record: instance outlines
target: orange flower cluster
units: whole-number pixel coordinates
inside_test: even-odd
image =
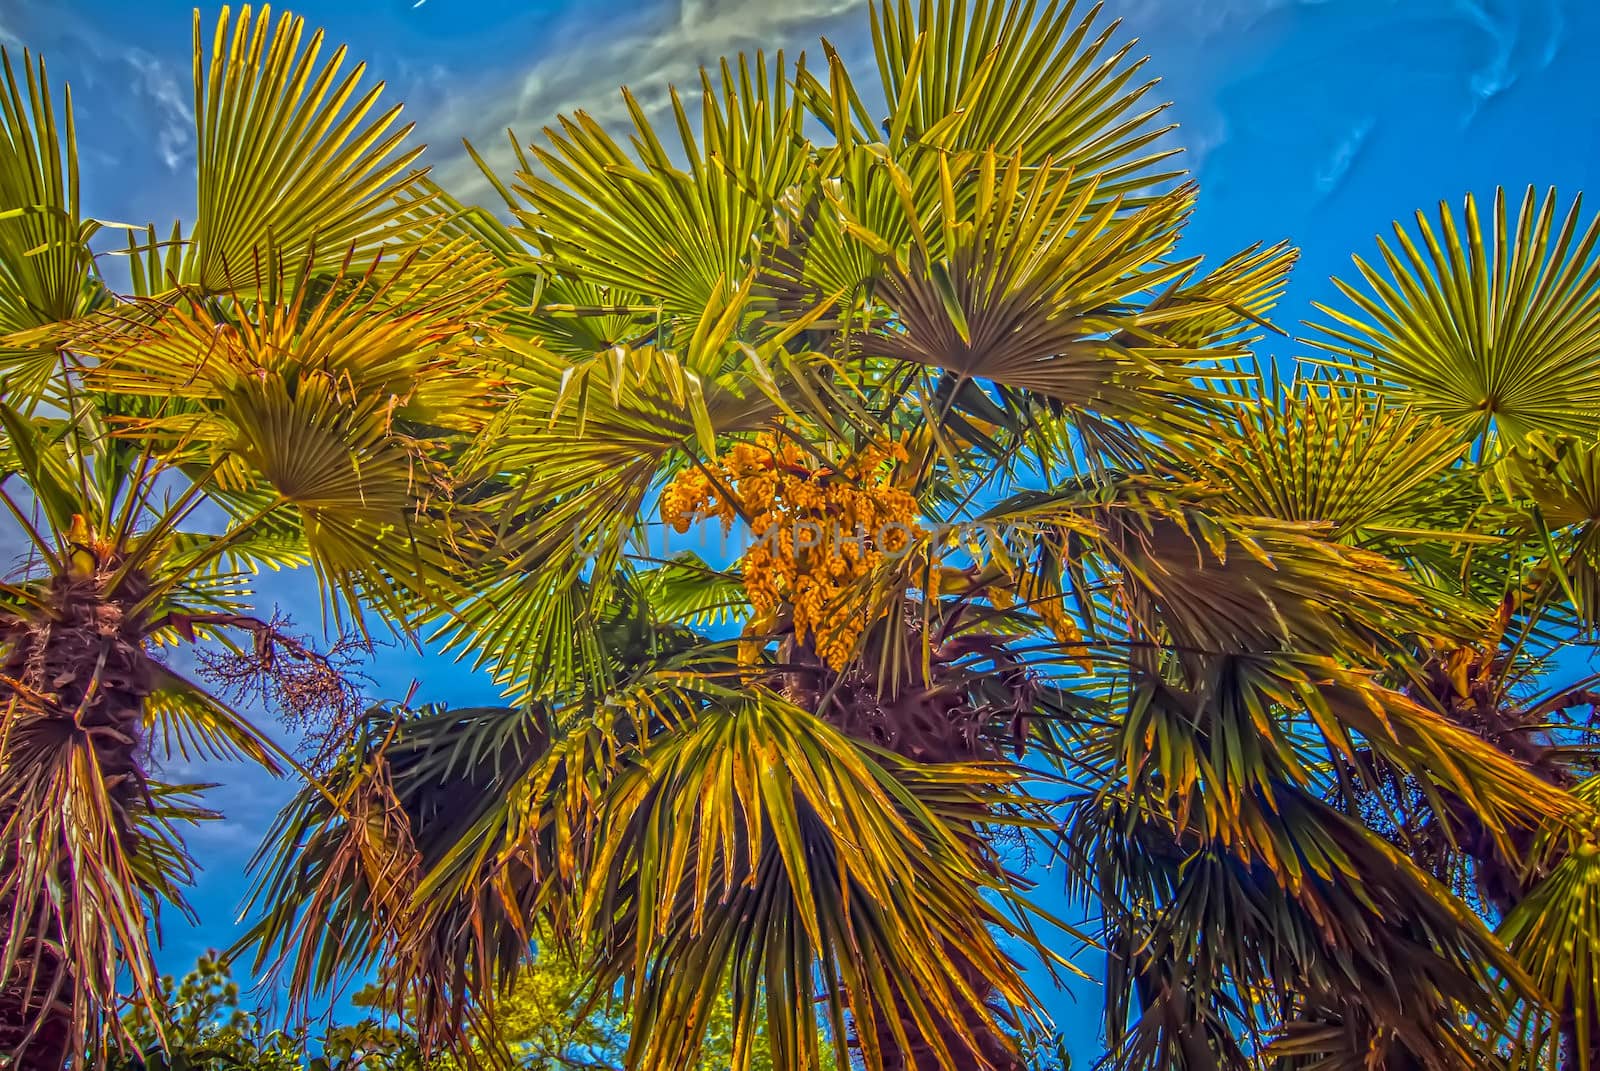
[[[755,541],[741,559],[744,587],[757,614],[768,615],[786,604],[792,608],[796,639],[811,637],[817,654],[831,667],[844,668],[868,622],[859,583],[889,554],[902,553],[919,529],[915,498],[888,483],[887,463],[907,460],[900,443],[867,447],[842,464],[820,464],[793,442],[765,435],[739,444],[704,469],[685,469],[672,480],[662,497],[663,519],[682,534],[696,518],[719,516],[727,528],[739,517],[748,520]]]

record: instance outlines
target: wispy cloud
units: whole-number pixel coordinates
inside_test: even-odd
[[[1469,73],[1468,86],[1471,95],[1462,123],[1469,124],[1486,104],[1515,87],[1524,75],[1536,73],[1548,67],[1558,54],[1566,23],[1564,0],[1518,0],[1514,3],[1488,3],[1483,0],[1455,0],[1455,14],[1481,33],[1487,45],[1486,59]]]
[[[542,128],[580,109],[614,132],[629,125],[619,88],[627,85],[652,119],[665,118],[668,85],[697,89],[697,68],[741,51],[784,49],[791,60],[803,49],[813,69],[822,63],[818,38],[826,35],[843,54],[862,88],[874,86],[865,0],[675,0],[651,5],[645,15],[620,22],[615,16],[551,28],[550,37],[563,41],[559,51],[500,74],[465,80],[457,71],[449,81],[394,78],[428,144],[437,180],[466,201],[493,201],[487,181],[457,145],[466,136],[502,178],[510,178],[514,163],[505,133],[509,128],[523,145],[539,140]],[[1252,27],[1282,11],[1325,4],[1332,0],[1210,0],[1202,5],[1181,0],[1123,0],[1109,5],[1103,18],[1122,17],[1124,37],[1139,36],[1164,44],[1161,54],[1180,63],[1212,51],[1198,42],[1228,43],[1246,39]],[[1208,153],[1229,138],[1226,117],[1198,103],[1184,111],[1185,128],[1173,138],[1187,149],[1185,164],[1198,172]],[[1210,99],[1210,84],[1193,99]]]
[[[88,209],[95,215],[117,219],[150,218],[152,206],[158,219],[183,211],[190,205],[194,146],[192,94],[184,40],[176,38],[169,53],[166,40],[133,43],[98,24],[84,6],[57,0],[0,0],[0,41],[9,36],[48,58],[56,91],[69,82],[73,90]]]
[[[468,201],[488,195],[488,185],[465,155],[451,150],[464,134],[503,176],[512,164],[505,133],[508,128],[525,144],[559,116],[581,109],[612,129],[628,122],[619,89],[626,84],[653,119],[665,112],[668,85],[693,83],[699,67],[740,51],[784,49],[790,57],[804,49],[813,67],[821,63],[818,36],[828,36],[848,60],[868,59],[866,0],[676,0],[619,29],[614,19],[588,29],[572,26],[558,32],[564,43],[560,51],[512,75],[456,86],[424,108],[418,126],[435,148],[436,178]],[[1136,34],[1150,28],[1170,38],[1197,39],[1235,31],[1280,9],[1322,0],[1217,0],[1203,5],[1164,0],[1126,0],[1109,8],[1107,16],[1124,15],[1124,33]],[[875,81],[857,62],[851,65],[858,80]],[[1203,141],[1222,138],[1220,129],[1201,133]]]
[[[157,150],[169,172],[177,172],[188,164],[194,144],[194,115],[186,92],[168,66],[155,56],[140,49],[128,49],[121,57],[135,74],[132,83],[148,109],[154,130]]]
[[[1140,30],[1161,25],[1171,34],[1191,39],[1208,38],[1224,33],[1236,34],[1280,10],[1296,6],[1317,6],[1329,0],[1210,0],[1204,3],[1188,3],[1171,0],[1127,0],[1119,4],[1107,4],[1110,15],[1122,17],[1126,24]]]
[[[1318,193],[1325,195],[1333,193],[1349,174],[1376,127],[1376,120],[1371,117],[1364,117],[1348,130],[1340,139],[1315,175],[1314,184]]]
[[[785,49],[790,54],[805,48],[817,63],[817,37],[848,25],[854,37],[864,37],[866,0],[680,0],[676,7],[665,5],[619,29],[614,23],[589,29],[571,28],[577,35],[564,43],[560,51],[520,73],[459,90],[424,112],[421,125],[425,133],[439,132],[433,143],[442,149],[464,133],[497,169],[510,170],[504,130],[512,129],[525,143],[558,115],[583,109],[607,125],[623,122],[627,116],[618,89],[628,85],[648,111],[659,115],[667,103],[667,86],[692,82],[699,67],[740,51]],[[443,160],[435,156],[440,182],[470,201],[487,193],[487,184],[464,154]]]

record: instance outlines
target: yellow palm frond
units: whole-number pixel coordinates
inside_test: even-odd
[[[4,79],[0,83],[0,247],[0,378],[4,379],[8,399],[23,409],[42,398],[61,363],[54,342],[41,329],[80,318],[103,302],[108,296],[98,277],[88,243],[99,225],[80,216],[78,164],[70,91],[59,119],[43,59],[24,53],[22,62],[26,86],[19,85],[9,52],[0,48]]]
[[[1356,259],[1362,285],[1340,281],[1338,287],[1356,311],[1318,306],[1331,321],[1314,341],[1342,366],[1375,379],[1378,388],[1428,416],[1437,417],[1468,437],[1502,435],[1514,440],[1537,429],[1552,433],[1600,428],[1600,269],[1600,220],[1584,225],[1579,198],[1558,218],[1555,192],[1540,200],[1530,187],[1514,220],[1509,214],[1504,190],[1498,190],[1485,220],[1474,197],[1467,197],[1460,217],[1441,203],[1437,225],[1418,212],[1415,234],[1397,223],[1394,246],[1379,240],[1380,265]]]
[[[223,6],[208,47],[199,11],[194,14],[194,59],[199,199],[183,278],[209,293],[255,288],[280,256],[296,267],[314,248],[317,267],[337,266],[352,249],[362,259],[414,232],[429,196],[412,173],[422,147],[404,147],[411,126],[397,126],[400,107],[378,108],[382,85],[362,90],[363,63],[344,71],[345,50],[341,45],[319,66],[324,40],[321,30],[308,35],[304,19],[284,12],[274,23],[269,5],[254,13],[246,3],[235,22],[229,7]]]

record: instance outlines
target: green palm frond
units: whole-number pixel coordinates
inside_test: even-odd
[[[1259,339],[1259,330],[1271,327],[1269,317],[1286,290],[1291,272],[1299,258],[1299,251],[1285,242],[1269,246],[1251,246],[1229,257],[1209,272],[1162,293],[1152,304],[1152,311],[1166,309],[1172,314],[1162,322],[1162,334],[1177,346],[1194,348],[1209,347],[1221,354],[1247,349]]]
[[[958,1067],[961,1052],[985,1052],[980,1025],[990,1017],[989,999],[1025,1009],[1030,999],[1016,966],[997,942],[1002,932],[1053,958],[1012,912],[1028,913],[968,831],[1025,771],[997,766],[913,766],[864,747],[776,697],[746,693],[651,748],[644,763],[620,777],[597,816],[596,880],[584,899],[585,918],[618,937],[604,960],[607,975],[628,978],[637,1023],[629,1062],[640,1068],[680,1067],[694,1054],[697,1032],[724,965],[734,973],[734,1013],[741,1037],[753,1038],[757,995],[765,986],[768,1004],[784,1008],[768,1020],[775,1064],[786,1067],[817,1068],[816,1026],[804,1004],[819,971],[835,1036],[845,1037],[848,1011],[868,1067],[881,1067],[887,1045],[932,1067]]]
[[[632,122],[637,159],[629,156],[591,116],[562,117],[560,129],[546,129],[551,148],[533,146],[533,158],[553,180],[525,165],[518,177],[520,231],[550,266],[589,283],[609,287],[660,305],[669,324],[696,324],[707,307],[728,302],[757,266],[761,235],[770,225],[774,201],[797,178],[808,160],[802,130],[804,111],[789,92],[791,75],[780,53],[770,68],[764,56],[724,65],[717,80],[702,71],[698,132],[676,91],[671,97],[682,165],[656,133],[637,100],[623,91]]]
[[[698,651],[681,685],[671,661],[686,646],[687,632],[654,627],[637,603],[616,607],[597,624],[567,632],[569,645],[588,639],[594,645],[582,679],[592,691],[558,707],[541,701],[514,708],[426,709],[416,712],[379,707],[361,719],[323,781],[305,786],[282,815],[252,864],[258,919],[240,947],[254,946],[257,966],[281,971],[297,1008],[357,973],[376,967],[397,1003],[414,1011],[430,1046],[458,1040],[464,1023],[532,953],[529,937],[536,920],[545,917],[554,938],[590,945],[568,925],[587,823],[607,785],[636,757],[642,741],[684,720],[695,670],[718,662],[715,652]],[[573,593],[574,607],[587,608],[582,591]]]
[[[38,330],[79,318],[103,302],[107,294],[98,278],[88,243],[99,225],[80,216],[78,165],[70,90],[59,121],[43,58],[23,54],[25,88],[18,82],[10,54],[0,48],[4,79],[0,84],[0,302],[0,378],[5,381],[7,398],[24,410],[43,397],[61,362],[55,344]]]
[[[240,714],[199,685],[160,663],[151,666],[154,687],[145,702],[144,730],[153,743],[154,751],[166,760],[248,760],[275,775],[281,772],[275,756],[280,750]]]
[[[191,607],[222,613],[248,613],[258,576],[266,570],[275,573],[294,569],[310,564],[301,532],[291,523],[278,523],[262,521],[243,534],[229,533],[218,535],[184,532],[175,533],[170,548],[157,560],[152,562],[151,577],[160,586],[170,585],[175,600]]]
[[[80,327],[73,338],[74,349],[102,364],[92,372],[91,385],[108,391],[139,396],[215,402],[232,384],[258,371],[280,376],[308,377],[314,369],[347,385],[345,391],[390,398],[395,418],[427,426],[464,426],[488,407],[474,364],[478,345],[473,333],[501,286],[494,265],[485,255],[471,254],[434,261],[379,255],[365,262],[346,260],[320,279],[307,279],[304,265],[284,259],[263,266],[260,283],[236,292],[230,309],[220,310],[187,291],[128,302]]]
[[[1163,389],[1180,394],[1195,361],[1216,356],[1169,343],[1162,334],[1166,326],[1215,309],[1198,301],[1167,308],[1141,307],[1138,296],[1185,279],[1194,263],[1172,259],[1178,232],[1193,203],[1186,189],[1127,214],[1116,199],[1097,205],[1093,178],[1071,200],[1064,173],[1047,167],[1025,177],[1021,157],[1001,158],[990,152],[962,168],[960,187],[976,182],[976,200],[965,211],[956,197],[958,161],[938,160],[939,199],[927,214],[907,202],[910,247],[903,252],[846,215],[846,229],[887,261],[880,295],[892,318],[883,330],[859,341],[865,352],[948,369],[956,374],[1036,391],[1075,406],[1121,415]]]
[[[1489,481],[1519,516],[1521,534],[1530,547],[1534,576],[1557,597],[1565,595],[1580,622],[1592,631],[1600,620],[1600,451],[1594,444],[1568,435],[1550,436],[1535,431],[1503,457]]]
[[[285,12],[273,23],[270,5],[253,14],[247,3],[236,20],[224,5],[208,47],[198,10],[194,18],[194,59],[199,197],[184,278],[208,293],[255,287],[276,256],[295,266],[314,249],[317,267],[337,266],[352,249],[367,260],[384,244],[403,238],[417,228],[416,210],[426,204],[428,194],[416,185],[413,170],[422,147],[403,147],[411,126],[397,126],[399,106],[379,111],[380,85],[362,90],[363,63],[344,72],[345,49],[341,46],[319,65],[324,42],[321,30],[306,36],[305,20]]]
[[[1583,226],[1580,198],[1560,218],[1553,190],[1541,202],[1530,187],[1514,220],[1509,216],[1504,191],[1497,191],[1488,220],[1482,219],[1476,198],[1467,197],[1461,218],[1441,204],[1437,226],[1419,211],[1415,234],[1396,224],[1395,247],[1379,239],[1381,265],[1355,260],[1362,283],[1336,282],[1356,312],[1318,306],[1332,322],[1314,343],[1336,356],[1339,365],[1372,377],[1377,387],[1425,415],[1438,418],[1469,438],[1499,435],[1515,440],[1535,430],[1556,433],[1600,427],[1600,295],[1599,222]]]
[[[1127,638],[1169,646],[1178,659],[1191,650],[1199,659],[1234,654],[1280,652],[1291,644],[1303,652],[1331,655],[1386,637],[1411,634],[1436,635],[1453,627],[1448,617],[1402,569],[1379,554],[1330,542],[1323,529],[1302,523],[1208,509],[1206,488],[1173,482],[1129,478],[1118,483],[1063,488],[1059,493],[1022,492],[982,511],[965,527],[981,560],[1014,574],[1065,569],[1068,591],[1091,592],[1108,576],[1128,590],[1117,612],[1125,616]],[[1099,604],[1084,597],[1080,610],[1092,616]]]
[[[105,1043],[116,1033],[123,1004],[155,1000],[155,925],[163,904],[183,907],[182,891],[194,876],[182,826],[209,815],[158,783],[151,767],[162,760],[243,759],[276,774],[287,761],[274,743],[240,714],[162,661],[163,649],[214,639],[237,651],[241,637],[252,645],[263,674],[277,661],[321,669],[321,682],[332,685],[338,672],[270,622],[254,618],[251,574],[260,566],[304,561],[306,533],[262,513],[233,518],[223,509],[221,533],[194,530],[219,469],[183,470],[184,459],[162,453],[157,443],[128,433],[128,421],[149,420],[157,408],[129,395],[81,392],[65,415],[42,410],[31,418],[0,402],[6,464],[0,498],[26,530],[36,552],[0,589],[0,829],[0,899],[10,914],[0,958],[7,1012],[0,1048],[48,1063]],[[369,547],[350,560],[370,560]]]
[[[578,566],[564,572],[509,568],[497,560],[468,577],[469,596],[457,602],[429,638],[450,654],[472,653],[474,670],[488,667],[507,696],[521,700],[569,688],[579,681],[604,681],[609,672],[599,644],[592,608],[598,601]]]
[[[147,226],[143,232],[129,230],[126,248],[122,252],[129,269],[130,295],[137,299],[148,299],[182,286],[189,243],[185,240],[182,221],[175,221],[166,238],[161,238],[153,224]]]
[[[1154,82],[1137,80],[1145,60],[1128,61],[1134,42],[1111,46],[1120,25],[1114,21],[1097,30],[1099,3],[1080,16],[1077,2],[1053,0],[1037,13],[1034,2],[972,5],[961,0],[890,0],[873,8],[872,24],[875,53],[888,115],[881,128],[890,151],[927,148],[960,153],[993,150],[1004,158],[1019,154],[1028,166],[1052,160],[1080,183],[1092,175],[1103,197],[1142,196],[1178,174],[1156,170],[1177,153],[1158,144],[1170,129],[1155,122],[1165,108],[1145,98]],[[854,122],[859,140],[877,140],[878,127],[847,78],[838,90],[811,83],[811,104],[837,134]]]
[[[270,908],[251,939],[291,967],[290,988],[300,996],[334,985],[339,972],[385,961],[413,999],[447,1006],[486,987],[528,952],[526,925],[545,912],[597,940],[601,980],[628,978],[635,1021],[635,1066],[681,1067],[698,1047],[706,1011],[732,969],[740,1062],[749,1058],[755,1015],[765,1008],[779,1066],[819,1067],[815,1030],[792,1029],[795,1014],[809,1014],[812,970],[822,969],[840,1038],[848,1015],[870,1052],[873,1017],[908,1015],[925,1036],[898,1041],[907,1051],[944,1052],[992,1014],[985,1006],[990,992],[1025,1006],[1024,983],[990,927],[1043,949],[993,861],[970,839],[970,824],[1026,773],[1018,767],[919,767],[855,743],[773,696],[748,699],[705,682],[674,686],[669,675],[616,690],[612,712],[571,718],[532,711],[459,711],[377,721],[325,789],[307,790],[280,822],[258,894]],[[454,936],[464,924],[480,935],[465,953]],[[601,878],[565,893],[569,880],[590,872]],[[358,802],[375,776],[379,803]],[[952,978],[951,959],[967,965]]]
[[[435,515],[452,493],[437,451],[444,435],[484,425],[494,385],[483,373],[476,318],[499,291],[493,267],[481,259],[437,265],[408,262],[379,276],[379,259],[367,268],[314,281],[281,267],[257,292],[221,316],[203,302],[132,302],[80,330],[75,349],[99,361],[87,375],[93,386],[127,395],[166,400],[149,415],[121,420],[119,434],[151,438],[233,496],[252,526],[278,511],[292,515],[307,555],[344,610],[359,618],[362,598],[374,598],[396,619],[407,615],[399,591],[425,592],[448,573],[450,554],[436,531]]]
[[[742,620],[748,613],[748,602],[741,578],[726,571],[714,569],[693,552],[683,552],[657,567],[639,572],[636,580],[656,616],[662,621],[697,627],[718,626]]]
[[[1441,473],[1462,459],[1467,449],[1453,429],[1435,419],[1372,398],[1352,383],[1297,380],[1283,387],[1259,375],[1237,386],[1239,401],[1223,410],[1207,436],[1172,443],[1179,464],[1222,495],[1229,508],[1242,514],[1329,525],[1340,539],[1375,526],[1405,527],[1415,515],[1416,492],[1432,487]]]
[[[1424,779],[1465,798],[1501,833],[1541,815],[1575,815],[1573,802],[1478,739],[1381,682],[1375,669],[1404,658],[1411,636],[1435,643],[1464,642],[1473,625],[1470,615],[1452,619],[1439,595],[1379,554],[1331,542],[1291,522],[1211,514],[1154,489],[1136,485],[1108,494],[1018,497],[985,512],[971,528],[973,544],[993,569],[1018,577],[1017,589],[1068,593],[1082,633],[1063,644],[1132,676],[1118,768],[1146,779],[1165,797],[1199,807],[1209,836],[1237,829],[1239,800],[1280,780],[1306,784],[1312,780],[1295,719],[1308,719],[1319,748],[1351,758],[1359,746],[1375,746]],[[1352,670],[1341,659],[1361,657],[1372,670]],[[1109,587],[1105,601],[1082,596]]]
[[[525,312],[501,317],[500,321],[521,337],[535,339],[544,349],[577,365],[602,358],[615,347],[631,348],[644,345],[660,331],[661,317],[659,304],[607,287],[568,277],[557,277],[540,284]]]
[[[90,500],[91,486],[81,479],[64,441],[77,422],[41,416],[30,417],[0,399],[0,426],[4,430],[5,463],[2,482],[14,484],[4,499],[11,514],[32,547],[44,560],[52,563],[71,526],[72,516],[81,510],[104,504]],[[25,493],[17,494],[17,482],[25,485]],[[35,509],[26,508],[30,500]]]
[[[1525,1005],[1521,1026],[1534,1051],[1544,1048],[1547,1060],[1563,1059],[1561,1048],[1567,1042],[1570,1065],[1586,1070],[1594,1066],[1596,1050],[1600,1047],[1600,910],[1600,850],[1593,828],[1572,830],[1550,827],[1543,831],[1536,846],[1536,861],[1550,871],[1502,922],[1498,932],[1550,1006],[1564,1010],[1559,1022],[1548,1022],[1548,1009],[1534,1000]],[[1600,778],[1591,778],[1575,788],[1575,794],[1591,808],[1600,805]]]
[[[256,922],[239,946],[256,948],[256,969],[269,968],[282,979],[296,1008],[328,992],[354,972],[377,971],[391,999],[415,1012],[430,1046],[456,1041],[473,1002],[490,1002],[497,987],[531,956],[530,932],[538,916],[559,919],[575,859],[570,810],[609,777],[617,749],[581,734],[559,741],[547,707],[428,709],[415,713],[378,708],[369,713],[323,783],[306,786],[283,812],[254,861]],[[469,948],[461,944],[464,933],[476,935]]]
[[[510,474],[483,507],[498,511],[500,565],[442,626],[452,642],[486,652],[502,682],[543,679],[565,684],[565,675],[545,673],[558,667],[531,652],[573,648],[572,617],[553,612],[586,575],[598,581],[585,587],[596,607],[610,599],[612,577],[628,545],[652,545],[643,513],[653,487],[677,464],[713,447],[719,435],[754,431],[771,421],[780,411],[761,386],[740,373],[705,378],[686,369],[673,353],[658,349],[616,350],[579,365],[508,336],[503,347],[518,361],[508,372],[519,393],[516,402],[498,415],[466,462],[481,472]],[[578,608],[568,607],[580,628],[597,620]]]

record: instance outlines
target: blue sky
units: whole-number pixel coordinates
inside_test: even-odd
[[[1587,0],[1108,0],[1106,7],[1150,51],[1203,191],[1186,250],[1220,257],[1247,243],[1289,238],[1305,251],[1280,322],[1289,330],[1333,292],[1327,282],[1394,220],[1466,193],[1554,185],[1567,195],[1600,187],[1600,128],[1592,119],[1594,75],[1600,64],[1600,7]],[[458,149],[465,136],[500,160],[507,126],[528,141],[561,110],[585,107],[603,119],[618,115],[617,86],[629,84],[651,101],[667,82],[690,83],[698,64],[744,48],[810,49],[825,34],[866,74],[866,10],[862,0],[682,0],[677,5],[594,0],[306,0],[296,9],[350,47],[408,108],[439,177],[466,200],[484,195],[484,186]],[[45,52],[55,79],[73,83],[88,212],[105,219],[163,224],[192,212],[191,5],[185,0],[0,0],[0,42]],[[213,796],[228,819],[196,834],[194,846],[206,868],[195,894],[201,926],[168,920],[166,963],[179,970],[207,945],[227,944],[243,885],[242,866],[287,790],[256,776],[197,770],[224,783]],[[421,699],[464,703],[491,699],[492,689],[461,667],[390,651],[381,662],[380,691],[398,697],[418,677]],[[1050,1002],[1080,1057],[1096,1056],[1097,996],[1081,986],[1077,998]],[[309,586],[299,577],[268,578],[265,595],[291,606],[308,604]],[[1273,339],[1265,351],[1283,359],[1302,351],[1292,339]],[[1046,874],[1042,891],[1060,886]]]

